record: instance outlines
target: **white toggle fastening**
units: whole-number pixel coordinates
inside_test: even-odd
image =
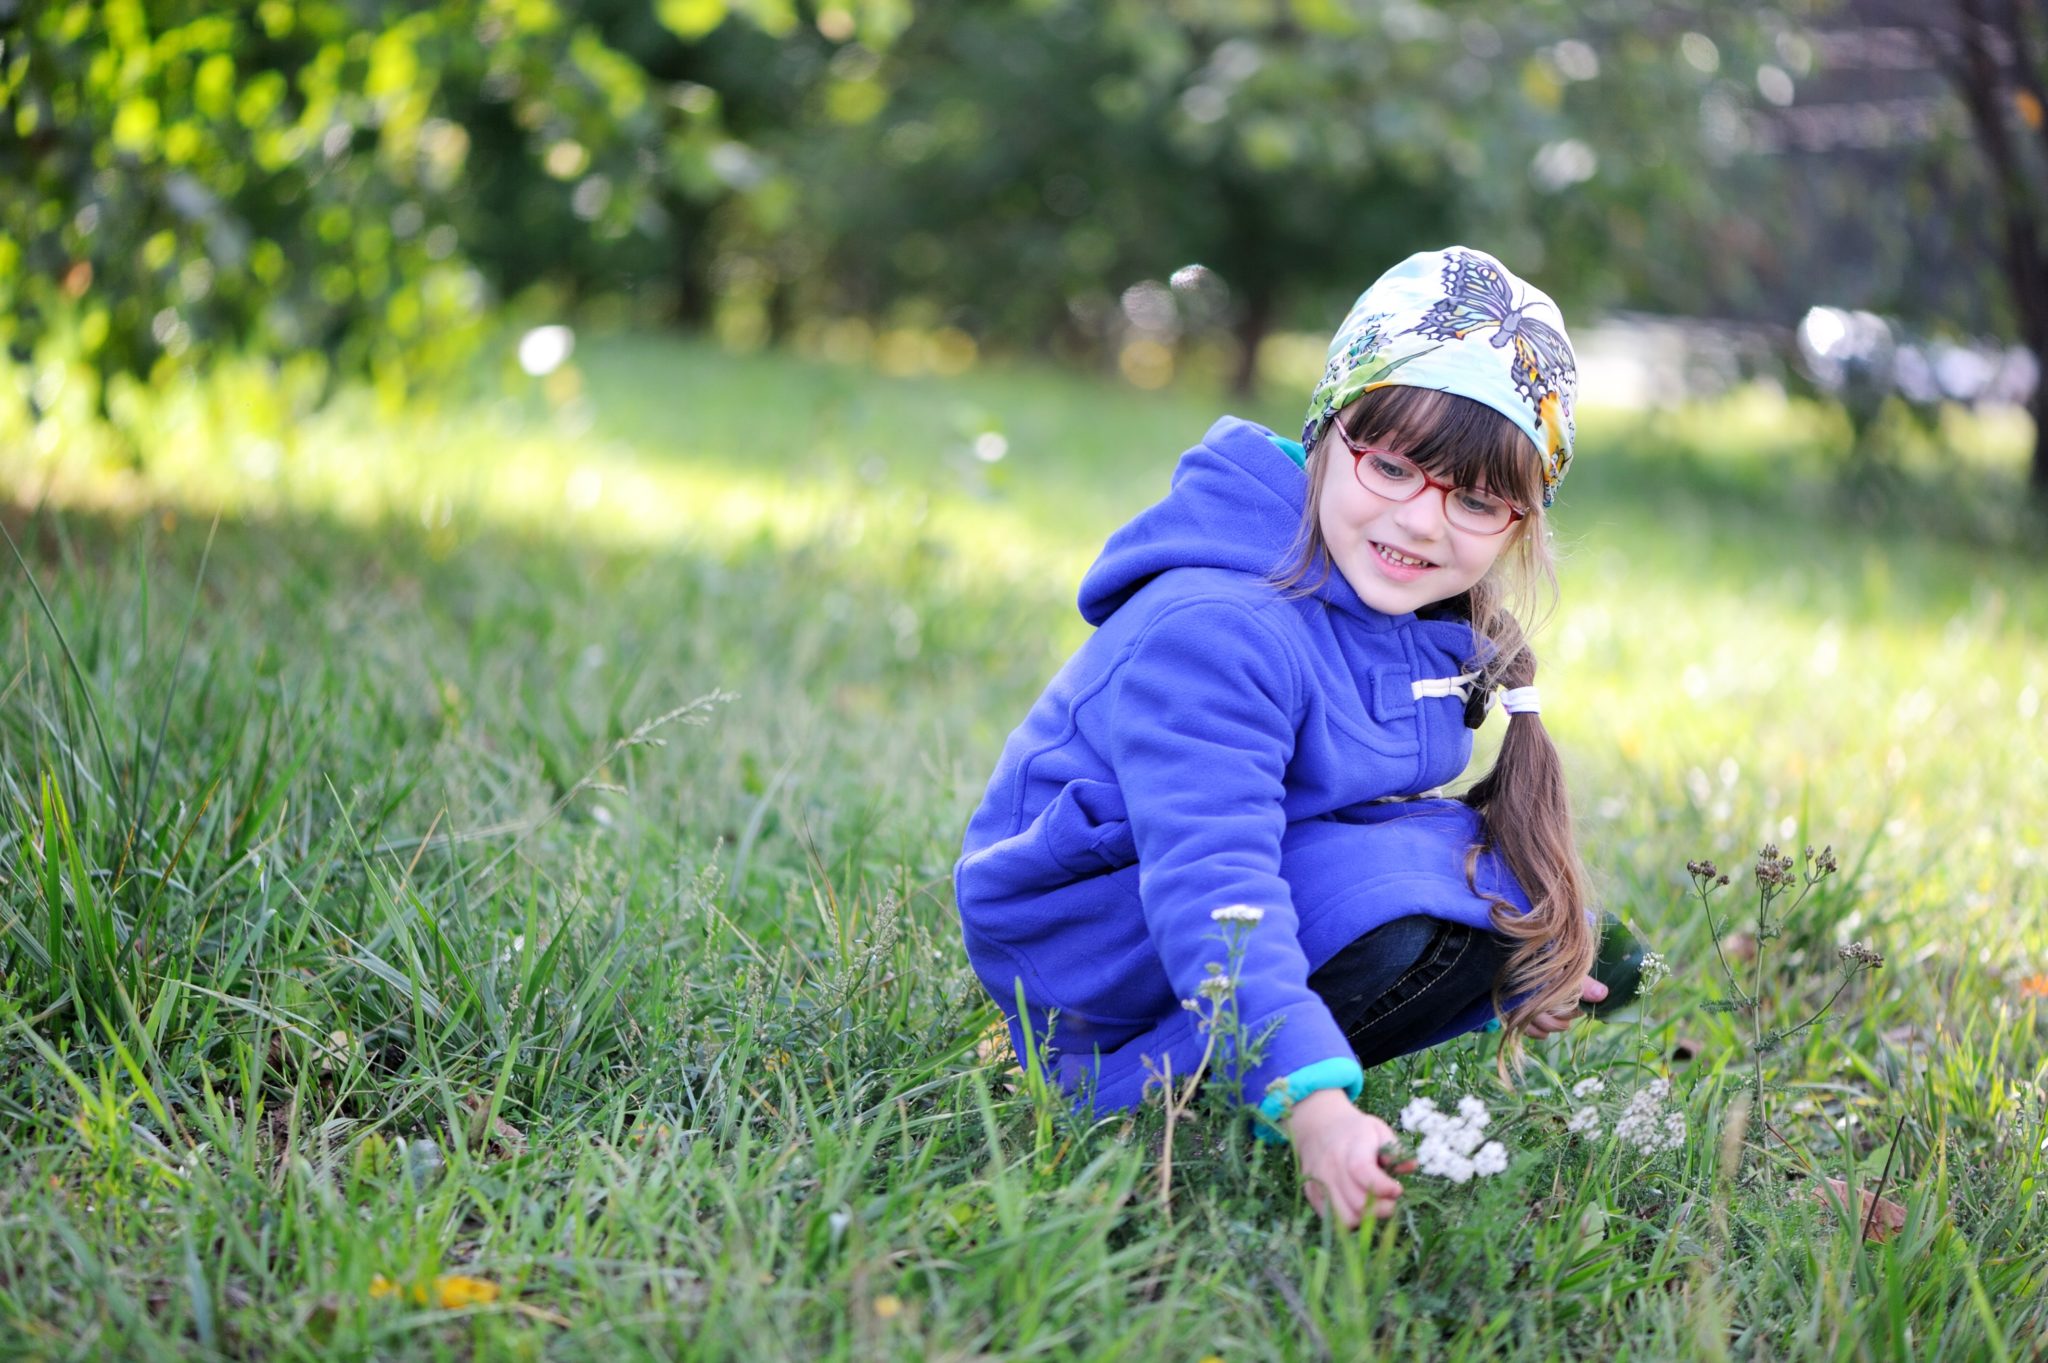
[[[1472,673],[1456,677],[1416,679],[1411,684],[1412,699],[1456,697],[1462,700],[1468,697],[1471,684],[1477,679],[1478,673]]]
[[[1541,712],[1538,687],[1532,686],[1505,689],[1502,693],[1502,704],[1509,714]]]

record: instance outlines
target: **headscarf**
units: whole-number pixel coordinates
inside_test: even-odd
[[[1549,506],[1573,455],[1576,364],[1560,311],[1548,295],[1515,276],[1496,257],[1471,248],[1457,246],[1416,254],[1386,272],[1359,296],[1330,344],[1325,371],[1312,397],[1301,440],[1311,451],[1335,413],[1369,390],[1403,384],[1449,392],[1483,403],[1510,418],[1529,438],[1542,467],[1544,506]]]

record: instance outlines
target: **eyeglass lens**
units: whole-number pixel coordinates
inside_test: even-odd
[[[1368,451],[1355,458],[1355,469],[1361,485],[1377,495],[1398,501],[1410,500],[1432,485],[1443,492],[1446,517],[1454,526],[1477,533],[1498,533],[1512,523],[1513,513],[1510,505],[1493,494],[1469,487],[1454,488],[1426,477],[1418,467],[1404,458],[1381,451]]]

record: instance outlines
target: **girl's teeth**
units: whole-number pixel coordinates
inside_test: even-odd
[[[1378,548],[1381,555],[1393,562],[1410,566],[1428,566],[1426,561],[1409,557],[1382,545]]]

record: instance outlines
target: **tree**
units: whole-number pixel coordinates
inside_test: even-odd
[[[36,6],[0,52],[0,306],[0,337],[23,364],[50,347],[85,363],[104,412],[112,385],[201,366],[222,354],[320,355],[330,375],[367,373],[392,397],[436,382],[470,355],[489,301],[544,277],[588,285],[665,267],[663,206],[694,210],[732,192],[714,168],[724,138],[715,91],[682,80],[660,81],[604,40],[594,24],[549,1],[456,0],[398,11],[375,0],[313,0],[226,8],[197,0],[75,0]],[[727,10],[718,0],[659,7],[694,26],[715,26]],[[636,39],[682,46],[637,6]]]
[[[2035,356],[2037,377],[2029,407],[2036,433],[2028,480],[2035,500],[2048,508],[2048,115],[2048,18],[2032,0],[1954,0],[1910,5],[1883,0],[1870,6],[1871,14],[1915,34],[1961,103],[1991,186],[1998,241],[1998,262],[2020,340]]]
[[[432,369],[458,356],[482,301],[482,282],[463,262],[446,227],[446,205],[468,155],[465,130],[435,116],[437,77],[472,16],[460,6],[421,12],[386,28],[366,27],[356,6],[335,0],[227,11],[193,0],[145,5],[134,0],[37,6],[6,52],[0,100],[13,121],[0,149],[0,321],[17,359],[60,340],[101,375],[155,376],[229,348],[254,347],[270,353],[325,352],[397,384],[408,366]]]

